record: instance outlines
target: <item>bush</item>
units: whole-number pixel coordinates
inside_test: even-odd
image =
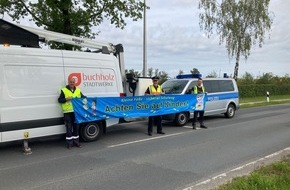
[[[290,93],[290,84],[277,85],[271,84],[254,84],[252,85],[238,85],[240,97],[243,98],[253,97],[262,96],[266,96],[267,90],[270,94],[271,95],[289,95]]]

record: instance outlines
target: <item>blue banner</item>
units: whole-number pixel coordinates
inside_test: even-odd
[[[188,95],[172,95],[144,96],[122,97],[96,97],[78,98],[72,99],[73,106],[77,123],[92,122],[92,121],[108,119],[113,118],[129,118],[144,117],[160,115],[176,113],[185,111],[204,110],[206,99],[206,94],[190,94]]]

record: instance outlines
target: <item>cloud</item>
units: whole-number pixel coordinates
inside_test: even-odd
[[[150,8],[147,12],[146,22],[147,28],[147,67],[166,71],[172,77],[176,76],[181,69],[188,74],[192,68],[196,68],[200,70],[204,76],[214,71],[222,76],[222,73],[226,72],[231,75],[234,72],[235,60],[229,58],[224,44],[219,45],[219,36],[213,36],[209,39],[205,37],[199,26],[198,7],[198,0],[146,0],[147,4]],[[251,53],[247,61],[241,58],[239,70],[240,76],[247,71],[255,75],[271,72],[278,75],[290,74],[289,64],[290,62],[290,33],[290,14],[288,10],[290,6],[290,1],[280,0],[270,1],[269,10],[275,14],[274,20],[270,34],[270,38],[266,37],[262,49],[256,46],[251,49]],[[93,28],[94,31],[102,31],[95,40],[106,41],[115,44],[123,44],[125,52],[124,56],[126,69],[133,69],[142,71],[143,67],[143,20],[134,22],[127,18],[127,25],[124,30],[116,28],[107,21],[98,26]]]
[[[205,37],[199,27],[198,7],[198,1],[188,0],[166,0],[160,1],[146,0],[147,4],[150,8],[147,12],[146,22],[147,24],[147,67],[166,71],[172,77],[176,76],[181,69],[188,74],[192,68],[196,68],[200,70],[204,76],[214,71],[221,76],[225,72],[232,74],[234,70],[235,60],[228,57],[224,44],[219,45],[219,36],[213,36],[209,39]],[[247,71],[256,76],[264,73],[271,72],[281,76],[290,73],[289,65],[290,59],[290,39],[289,35],[290,27],[290,14],[288,10],[290,6],[290,1],[275,0],[270,3],[269,11],[272,11],[275,15],[269,39],[267,34],[262,48],[256,46],[251,49],[251,53],[247,61],[241,58],[239,72],[241,77]],[[125,50],[125,64],[127,69],[133,69],[142,71],[143,67],[143,21],[133,22],[128,19],[127,27],[123,30],[115,28],[108,23],[103,23],[98,29],[102,31],[99,38],[115,43],[123,43]]]

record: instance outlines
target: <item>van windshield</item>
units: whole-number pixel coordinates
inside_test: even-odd
[[[188,80],[169,80],[165,82],[162,85],[162,89],[164,90],[165,94],[181,94],[188,82]]]

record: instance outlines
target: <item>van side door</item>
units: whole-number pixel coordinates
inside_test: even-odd
[[[205,110],[207,113],[207,115],[215,114],[220,113],[223,108],[223,104],[221,100],[220,99],[219,93],[220,93],[219,81],[217,80],[204,80],[203,83],[205,90],[208,94],[208,98],[206,103]]]
[[[205,109],[207,113],[207,115],[214,114],[223,113],[226,111],[228,103],[229,103],[231,94],[234,90],[234,88],[233,84],[231,80],[225,80],[219,79],[221,80],[204,80],[203,83],[208,93],[208,100],[206,104],[206,108]]]

